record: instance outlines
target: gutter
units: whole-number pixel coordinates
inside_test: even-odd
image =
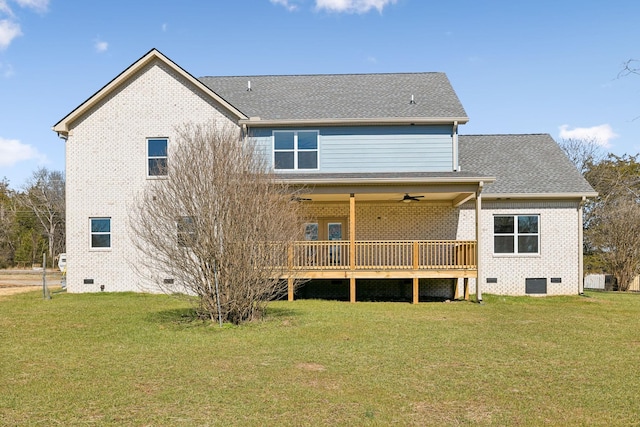
[[[307,185],[311,184],[318,185],[354,185],[352,184],[367,185],[402,184],[416,183],[419,184],[476,184],[483,181],[487,183],[491,183],[495,181],[495,177],[489,177],[483,176],[481,177],[466,177],[462,178],[448,177],[437,178],[439,177],[421,179],[411,178],[401,178],[403,177],[392,178],[310,178],[296,177],[295,179],[279,178],[278,180],[293,184]]]
[[[302,126],[318,126],[341,125],[412,125],[427,124],[431,125],[436,124],[450,124],[454,123],[461,124],[467,123],[469,119],[466,117],[448,117],[436,118],[414,117],[399,118],[397,117],[366,118],[318,119],[262,119],[258,117],[251,117],[248,119],[241,119],[237,122],[241,125],[246,125],[250,127],[266,127],[287,126],[291,127]]]

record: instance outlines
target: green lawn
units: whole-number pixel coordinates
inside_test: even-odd
[[[511,298],[486,295],[483,306],[467,302],[411,304],[314,301],[277,302],[270,305],[267,320],[239,327],[219,327],[191,321],[186,303],[169,297],[137,294],[57,294],[48,302],[37,292],[0,298],[0,425],[221,425],[403,425],[640,425],[640,295],[589,292],[586,297]]]

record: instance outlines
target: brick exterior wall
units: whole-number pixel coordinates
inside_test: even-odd
[[[158,291],[155,287],[140,278],[149,275],[136,273],[138,255],[131,243],[128,221],[129,213],[140,190],[151,181],[146,176],[146,139],[150,137],[167,137],[169,141],[169,162],[176,127],[187,122],[203,123],[208,121],[233,122],[218,105],[202,94],[180,75],[158,60],[145,67],[84,115],[73,123],[66,145],[67,183],[67,288],[69,292],[99,292],[102,285],[105,291]],[[547,295],[578,293],[579,275],[578,203],[554,201],[495,201],[483,203],[482,217],[483,273],[480,279],[483,292],[513,295],[525,295],[525,278],[548,278]],[[362,240],[450,239],[475,240],[475,204],[471,201],[458,209],[445,204],[423,202],[408,204],[393,202],[376,203],[356,201],[356,238]],[[493,215],[498,214],[540,214],[540,254],[535,256],[499,256],[493,254]],[[320,203],[307,205],[308,218],[344,218],[343,239],[348,239],[349,203]],[[90,250],[89,221],[91,217],[111,217],[111,248],[107,250]],[[450,280],[432,281],[421,283],[421,293],[426,292],[433,296],[450,297],[453,286]],[[551,283],[550,278],[559,278],[562,283]],[[488,278],[495,278],[497,283],[486,283]],[[94,283],[85,283],[86,278]]]
[[[579,293],[579,286],[582,279],[579,274],[579,262],[581,242],[579,240],[579,203],[567,201],[505,201],[482,202],[481,226],[483,254],[481,254],[482,270],[480,279],[481,291],[485,293],[508,295],[525,295],[526,278],[547,278],[547,295],[574,295]],[[531,214],[540,215],[539,234],[539,255],[515,255],[494,254],[493,229],[493,217],[498,214],[502,215]],[[475,239],[475,206],[472,201],[461,208],[458,232],[458,239]],[[472,293],[475,293],[475,279],[470,284]],[[561,283],[551,283],[551,278],[560,279]],[[495,283],[487,283],[488,278],[495,279]]]
[[[155,61],[148,65],[73,124],[66,144],[67,214],[67,253],[68,259],[67,288],[69,292],[98,292],[103,284],[105,291],[158,291],[142,281],[135,271],[137,254],[132,247],[128,227],[128,215],[137,193],[150,181],[146,176],[147,159],[146,137],[169,137],[169,156],[175,133],[175,127],[188,122],[204,123],[215,119],[219,122],[231,121],[209,99],[199,95],[190,83],[161,62]],[[111,250],[90,250],[89,221],[90,217],[111,217]],[[94,284],[85,284],[85,279],[92,279]]]

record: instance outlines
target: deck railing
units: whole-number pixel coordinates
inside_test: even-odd
[[[413,241],[356,241],[353,268],[357,270],[403,270],[456,269],[477,269],[476,250],[476,241],[446,240],[415,240]],[[294,243],[290,251],[289,260],[289,267],[298,270],[351,270],[350,253],[350,243],[346,241],[301,241]]]

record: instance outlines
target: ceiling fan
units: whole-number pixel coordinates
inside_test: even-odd
[[[404,197],[399,201],[401,202],[408,203],[421,201],[419,199],[425,197],[422,195],[412,196],[407,193],[405,193]]]

